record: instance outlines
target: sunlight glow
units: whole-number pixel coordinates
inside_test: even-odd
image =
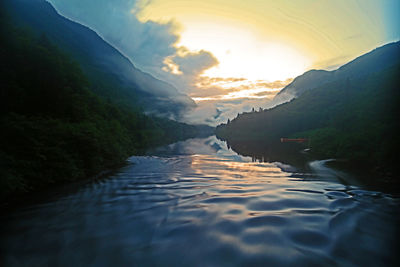
[[[139,0],[136,6],[137,16],[141,21],[175,22],[181,27],[179,31],[182,35],[180,43],[192,49],[209,49],[223,63],[221,56],[232,48],[245,48],[244,55],[256,55],[257,62],[252,70],[257,70],[256,66],[263,67],[262,57],[274,55],[269,59],[283,58],[282,53],[288,59],[296,58],[294,67],[290,64],[288,73],[296,73],[299,62],[312,68],[320,68],[324,69],[336,67],[377,46],[398,39],[398,0],[339,0],[335,1],[291,0],[270,1],[250,0],[150,0]],[[260,48],[253,44],[278,46],[284,49],[267,49],[258,53]],[[269,80],[289,78],[274,74],[270,77],[262,77]],[[219,70],[212,70],[216,73],[225,73],[226,68],[221,65]],[[306,58],[306,61],[300,60],[295,55]],[[199,45],[195,43],[188,38],[194,38]],[[254,35],[259,38],[254,44]],[[253,45],[246,46],[249,43]]]
[[[218,175],[221,179],[220,182],[227,186],[231,186],[231,177],[235,177],[234,176],[237,171],[243,172],[254,178],[250,181],[243,180],[242,183],[254,183],[254,180],[260,179],[264,179],[262,174],[265,174],[269,177],[287,177],[292,174],[288,172],[283,172],[280,168],[273,163],[261,162],[251,162],[251,158],[248,158],[249,161],[242,161],[244,162],[225,160],[221,160],[220,158],[214,157],[207,155],[202,155],[196,154],[191,157],[192,160],[191,165],[193,170],[197,173],[202,173],[202,171],[206,165],[213,165],[217,161],[219,166],[224,166],[218,169]],[[257,174],[253,176],[252,174]]]
[[[204,101],[217,100],[229,100],[246,98],[249,99],[254,99],[271,98],[275,96],[281,89],[281,88],[277,89],[259,88],[256,88],[252,89],[246,89],[238,91],[231,92],[223,95],[219,95],[211,97],[192,97],[192,99],[196,102]]]
[[[192,99],[197,102],[204,101],[225,100],[242,99],[240,98],[252,99],[273,98],[280,90],[293,81],[292,77],[283,81],[266,82],[265,80],[259,80],[253,81],[243,78],[212,78],[202,76],[196,86],[199,88],[208,88],[213,87],[221,89],[227,93],[217,95],[209,96],[200,96],[195,94],[195,93],[191,95]]]
[[[270,81],[281,80],[296,76],[302,73],[311,65],[311,61],[307,57],[288,45],[276,42],[270,42],[256,38],[252,33],[242,28],[224,24],[216,23],[199,23],[193,22],[193,24],[187,25],[187,29],[181,35],[180,42],[176,45],[188,47],[191,50],[197,50],[204,49],[211,52],[218,60],[221,64],[208,70],[202,75],[212,77],[232,77],[245,78],[253,81],[261,79]]]
[[[358,55],[368,51],[382,43],[385,38],[384,8],[377,0],[348,0],[326,1],[301,0],[297,1],[287,0],[276,1],[240,0],[140,0],[132,11],[141,22],[154,22],[173,25],[171,29],[178,38],[174,45],[178,50],[182,48],[195,52],[202,51],[209,51],[219,63],[196,74],[187,85],[193,87],[190,95],[196,102],[208,100],[224,100],[244,98],[251,99],[272,98],[275,92],[269,92],[270,88],[277,91],[288,84],[288,78],[294,78],[312,68],[319,69],[334,69]],[[165,59],[164,71],[174,74],[178,77],[186,77],[184,71],[180,71],[180,66],[169,59]],[[282,82],[280,86],[260,86],[262,84]],[[395,16],[391,15],[389,23],[393,24]],[[394,37],[392,30],[390,39]]]

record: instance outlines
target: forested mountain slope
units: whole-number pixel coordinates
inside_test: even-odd
[[[178,92],[173,86],[137,69],[129,60],[92,30],[87,27],[72,21],[58,14],[51,4],[44,0],[4,0],[4,6],[15,24],[24,27],[29,27],[35,35],[45,34],[51,42],[57,45],[79,63],[92,85],[91,90],[97,94],[119,104],[136,107],[140,105],[146,112],[177,119],[189,109],[195,106],[194,101],[187,96]]]
[[[136,110],[133,105],[117,105],[108,99],[95,94],[91,84],[76,61],[67,55],[44,35],[37,37],[26,30],[15,26],[8,18],[7,14],[1,13],[0,20],[0,133],[0,190],[2,198],[18,192],[29,191],[54,183],[67,182],[94,175],[103,170],[123,163],[127,157],[150,146],[167,143],[194,136],[198,132],[197,127],[162,118],[148,116]]]
[[[342,66],[338,69],[333,71],[317,70],[310,70],[297,77],[288,85],[277,94],[274,100],[277,103],[282,103],[288,101],[290,98],[297,97],[308,90],[310,90],[332,82],[338,80],[350,79],[355,79],[375,73],[395,65],[399,62],[400,55],[399,42],[393,43],[377,48],[372,51],[361,56]]]
[[[398,159],[399,140],[397,136],[398,127],[400,91],[400,57],[387,60],[389,55],[399,55],[400,43],[396,42],[375,50],[379,52],[378,56],[374,52],[364,55],[355,68],[343,68],[335,80],[305,91],[297,98],[289,102],[261,112],[246,113],[242,114],[227,124],[223,124],[217,127],[217,136],[229,140],[256,140],[262,142],[279,142],[280,137],[301,137],[310,138],[310,144],[314,152],[326,157],[344,158],[387,165],[393,164]],[[376,61],[378,71],[370,71],[367,75],[361,64],[366,63],[369,68]],[[390,51],[390,53],[379,53],[383,51]],[[394,60],[398,64],[393,64]],[[389,62],[385,66],[384,62]]]

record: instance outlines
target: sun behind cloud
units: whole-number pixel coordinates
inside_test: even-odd
[[[176,17],[147,17],[142,14],[153,8],[152,7],[153,2],[145,7],[143,11],[138,14],[139,19],[146,20],[153,19],[166,22],[172,20],[182,24],[179,41],[175,45],[178,47],[184,47],[192,51],[196,51],[205,50],[211,52],[218,60],[219,64],[205,71],[202,75],[210,77],[219,77],[226,78],[231,77],[244,78],[253,81],[262,79],[269,82],[279,80],[284,80],[301,74],[311,66],[311,58],[303,51],[302,51],[293,44],[284,43],[275,38],[268,39],[263,36],[257,36],[257,32],[248,27],[247,25],[223,16],[209,16],[206,10],[205,12],[189,18],[183,15]]]

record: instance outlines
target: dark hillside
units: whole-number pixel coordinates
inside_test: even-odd
[[[333,71],[317,70],[312,70],[308,71],[294,79],[294,80],[277,94],[276,99],[288,95],[296,97],[307,91],[321,86],[322,85],[330,83],[337,80],[350,79],[355,79],[372,74],[393,66],[399,63],[400,55],[399,42],[395,43],[391,43],[375,49],[374,50],[359,57],[342,66],[338,69]]]
[[[169,120],[147,116],[130,107],[118,106],[94,94],[90,83],[76,62],[64,53],[45,36],[35,37],[25,30],[12,25],[5,16],[1,16],[0,77],[1,86],[0,91],[0,187],[2,198],[20,192],[33,190],[51,184],[72,181],[93,175],[105,169],[120,165],[127,157],[148,147],[194,136],[198,132],[196,127]]]
[[[310,138],[310,142],[313,152],[325,157],[342,158],[365,162],[375,165],[395,166],[400,141],[397,137],[399,112],[400,96],[399,86],[400,82],[400,59],[397,57],[397,65],[392,64],[395,59],[391,58],[386,66],[380,64],[378,72],[371,72],[367,75],[357,75],[352,71],[357,70],[364,71],[361,67],[341,70],[342,74],[335,80],[318,86],[313,89],[305,91],[297,98],[268,110],[258,112],[241,114],[229,123],[217,126],[217,134],[222,138],[232,141],[258,140],[259,142],[278,141],[282,137],[303,137]],[[379,63],[386,62],[389,56],[398,54],[399,48],[399,42],[375,50],[364,57],[357,64],[368,61],[368,66],[374,65],[370,62],[375,60]],[[346,74],[346,70],[350,70],[350,75]]]
[[[139,70],[124,56],[120,52],[105,41],[96,33],[87,27],[72,21],[58,14],[51,4],[44,0],[4,0],[4,6],[14,23],[24,28],[29,28],[36,37],[44,34],[55,44],[77,61],[88,78],[92,85],[90,89],[97,94],[117,104],[135,108],[139,106],[146,112],[177,119],[188,109],[194,107],[195,103],[187,96],[179,93],[173,86],[157,79],[150,75]]]

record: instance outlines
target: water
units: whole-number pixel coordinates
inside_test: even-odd
[[[394,266],[398,263],[396,257],[399,199],[389,194],[366,190],[359,186],[348,183],[343,173],[333,171],[325,166],[323,161],[313,161],[303,168],[292,166],[284,162],[260,162],[251,157],[240,156],[214,137],[203,139],[193,139],[150,152],[154,156],[130,157],[128,165],[110,177],[84,186],[75,191],[61,192],[38,203],[28,205],[10,214],[2,214],[1,243],[1,266],[220,266],[310,266],[314,265],[365,266]]]

